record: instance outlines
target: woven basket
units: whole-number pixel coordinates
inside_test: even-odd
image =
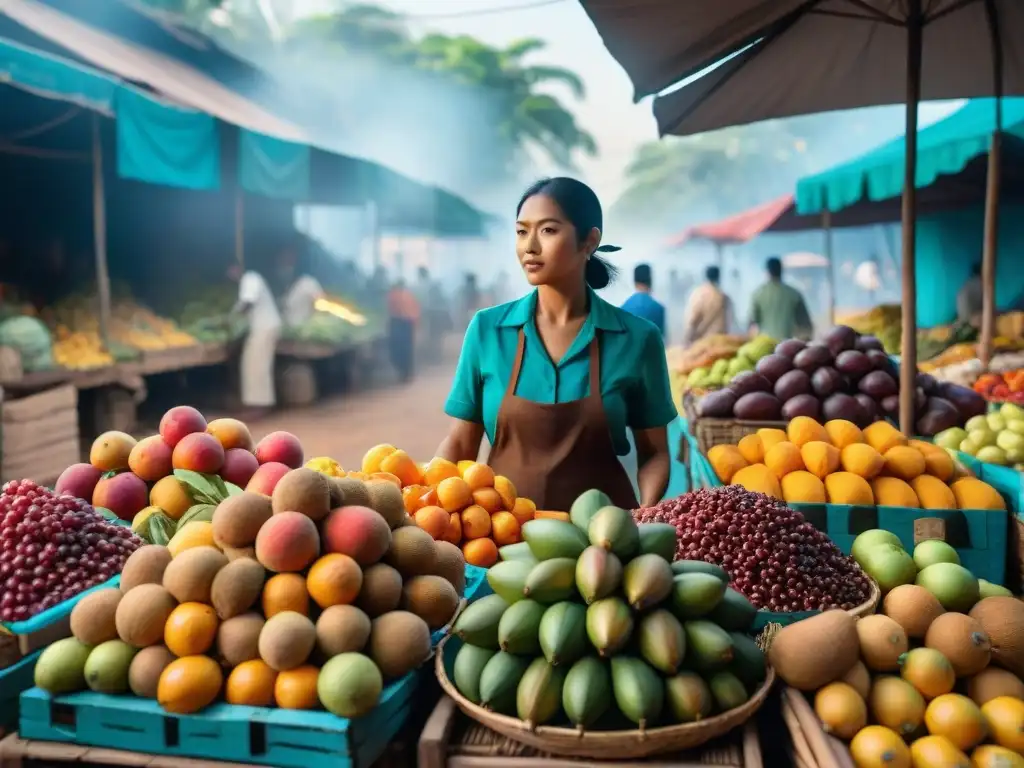
[[[623,731],[583,731],[563,727],[539,726],[532,729],[520,719],[491,712],[465,698],[448,677],[444,662],[444,655],[449,636],[439,646],[435,655],[435,672],[443,690],[469,718],[513,740],[554,755],[608,760],[645,758],[654,755],[691,749],[723,735],[747,722],[762,706],[775,680],[775,672],[769,666],[764,684],[742,706],[699,722],[646,729]],[[760,636],[759,645],[766,647],[779,629],[777,625],[770,625]]]
[[[693,435],[702,454],[707,455],[708,450],[717,445],[735,445],[745,436],[756,433],[759,429],[766,428],[786,429],[786,421],[754,421],[735,419],[713,418],[700,417],[697,412],[697,399],[690,393],[686,393],[683,398],[683,407],[690,431]]]
[[[861,618],[867,616],[872,615],[876,612],[882,596],[879,586],[874,580],[869,578],[869,583],[871,587],[871,592],[868,600],[847,612],[856,618]]]

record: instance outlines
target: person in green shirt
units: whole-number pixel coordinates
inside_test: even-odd
[[[782,282],[782,263],[778,257],[770,257],[765,264],[769,279],[755,291],[751,301],[750,320],[752,332],[766,335],[777,340],[784,340],[790,338],[809,340],[813,334],[813,325],[803,295],[795,288]]]

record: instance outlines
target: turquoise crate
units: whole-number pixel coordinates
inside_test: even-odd
[[[376,709],[365,717],[351,720],[318,711],[303,711],[216,704],[195,715],[177,715],[165,712],[155,701],[129,696],[116,696],[87,692],[55,697],[35,687],[23,693],[20,700],[19,736],[24,739],[69,743],[160,755],[211,759],[288,768],[366,768],[380,756],[405,723],[419,679],[418,670],[387,686]]]
[[[41,649],[21,659],[13,665],[0,670],[0,730],[16,726],[18,720],[19,698],[21,693],[33,687],[34,683],[34,670],[36,661],[42,653]]]
[[[487,581],[487,569],[480,567],[467,564],[465,567],[465,577],[466,585],[464,591],[464,597],[467,603],[471,603],[494,592]]]
[[[40,631],[70,616],[71,611],[78,602],[88,594],[102,589],[120,586],[120,575],[116,575],[107,581],[83,591],[68,600],[62,602],[24,621],[7,623],[0,622],[0,626],[15,635],[29,635]]]

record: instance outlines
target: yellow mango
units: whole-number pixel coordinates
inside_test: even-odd
[[[884,464],[883,471],[886,475],[908,481],[926,472],[926,459],[920,450],[914,447],[908,446],[894,446],[883,454]]]
[[[950,487],[959,509],[1006,510],[1006,503],[1002,496],[990,485],[975,478],[963,478],[953,483]]]
[[[917,508],[921,506],[917,496],[912,487],[905,481],[899,478],[886,476],[877,477],[870,482],[876,504],[880,506],[886,506],[912,508]]]
[[[826,477],[824,481],[828,502],[834,504],[840,504],[864,506],[874,505],[875,501],[871,487],[863,477],[850,472],[837,472]]]
[[[880,474],[885,464],[883,457],[877,450],[870,445],[861,443],[856,443],[847,446],[840,452],[840,463],[844,471],[855,474],[867,480],[871,479]]]
[[[910,481],[911,487],[918,498],[920,506],[925,509],[957,509],[957,503],[956,498],[948,485],[936,477],[925,474],[917,477]]]
[[[827,499],[825,487],[821,479],[806,470],[799,470],[788,473],[781,480],[781,488],[784,500],[789,503],[825,503]]]
[[[764,463],[774,474],[777,478],[781,479],[791,472],[798,471],[805,469],[800,450],[795,444],[788,442],[780,442],[766,452]]]
[[[876,421],[863,430],[863,435],[865,442],[876,450],[879,454],[883,454],[894,446],[907,444],[907,438],[888,422],[884,421]]]
[[[763,463],[765,454],[765,447],[760,436],[756,433],[743,437],[736,446],[742,456],[748,464]]]
[[[783,498],[779,482],[774,473],[764,464],[754,464],[737,471],[732,479],[732,484],[737,484],[749,491],[762,493],[779,499]]]
[[[735,445],[716,445],[709,449],[707,455],[708,460],[720,481],[725,484],[729,484],[736,472],[749,465]]]
[[[761,439],[763,449],[765,453],[772,447],[778,443],[788,441],[788,437],[785,430],[774,428],[761,428],[756,433]]]
[[[840,466],[840,450],[835,446],[823,441],[812,441],[804,445],[801,449],[801,456],[805,466],[808,471],[822,480],[830,474],[837,471]]]
[[[816,441],[829,441],[829,437],[824,427],[813,418],[805,416],[797,416],[790,421],[787,428],[787,434],[790,442],[799,447],[809,442]]]
[[[824,428],[832,445],[841,450],[851,444],[865,442],[862,431],[852,422],[844,419],[834,419],[824,423]]]

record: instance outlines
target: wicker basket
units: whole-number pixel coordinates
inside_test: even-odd
[[[876,582],[869,577],[869,583],[871,588],[871,592],[867,601],[847,612],[856,618],[860,618],[875,614],[882,597],[880,588]]]
[[[697,412],[697,398],[690,393],[686,393],[683,398],[683,407],[690,431],[693,435],[702,454],[706,455],[709,449],[717,445],[735,445],[745,436],[756,433],[759,429],[766,428],[786,429],[786,421],[754,421],[735,419],[713,418],[700,417]]]
[[[694,723],[625,731],[582,731],[565,727],[542,726],[531,729],[521,719],[495,713],[473,703],[463,696],[448,677],[444,662],[445,649],[451,637],[447,637],[439,646],[435,655],[435,671],[443,690],[467,716],[488,728],[513,740],[554,755],[606,760],[644,758],[649,756],[695,748],[746,723],[762,706],[775,680],[775,671],[769,667],[765,681],[746,703],[725,713]],[[779,629],[771,624],[759,638],[759,645],[766,645]]]

